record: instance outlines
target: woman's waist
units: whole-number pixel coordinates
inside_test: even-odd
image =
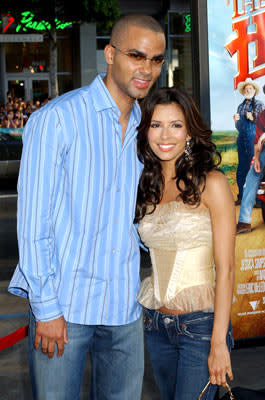
[[[186,274],[188,275],[193,274],[197,274],[201,275],[208,271],[212,271],[214,262],[213,251],[212,247],[207,245],[189,249],[178,249],[170,250],[158,248],[150,248],[150,255],[152,263],[154,274],[158,271],[162,271],[178,269],[181,275]]]
[[[165,306],[161,306],[157,311],[163,314],[170,315],[186,314],[187,313],[186,311],[182,311],[178,309],[170,309]]]
[[[162,314],[165,315],[175,315],[173,316],[180,315],[184,315],[192,313],[213,313],[213,307],[205,309],[205,310],[188,311],[184,311],[177,309],[170,309],[165,306],[161,306],[160,308],[155,311],[157,311]]]

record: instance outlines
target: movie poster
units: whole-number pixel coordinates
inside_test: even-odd
[[[265,196],[262,196],[262,184],[261,173],[248,176],[250,164],[249,159],[254,151],[254,140],[258,115],[265,107],[265,0],[208,0],[207,10],[208,14],[209,60],[210,84],[211,126],[217,146],[222,155],[222,168],[230,183],[236,205],[237,218],[245,218],[243,229],[247,231],[236,235],[236,275],[234,295],[234,302],[232,308],[232,325],[235,339],[265,336]],[[261,135],[257,145],[259,149],[259,160],[264,160],[265,145]],[[253,189],[259,180],[260,185],[253,204]],[[240,199],[239,194],[242,190],[249,194]],[[259,128],[262,134],[263,124],[265,129],[265,116],[264,122],[259,124]],[[260,162],[261,167],[265,162]]]

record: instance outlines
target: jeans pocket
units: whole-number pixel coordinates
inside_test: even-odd
[[[183,329],[182,333],[194,339],[206,341],[210,341],[211,339],[212,332],[213,326],[213,314],[209,315],[207,315],[200,318],[195,318],[193,321],[192,319],[184,322],[182,325],[182,329]]]
[[[143,308],[143,318],[144,330],[147,331],[151,331],[153,327],[153,316],[152,312],[145,308]]]

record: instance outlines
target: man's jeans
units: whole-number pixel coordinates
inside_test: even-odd
[[[252,166],[247,175],[243,193],[243,197],[241,202],[239,218],[238,221],[250,224],[251,222],[251,218],[253,207],[255,203],[257,191],[261,180],[264,174],[265,164],[265,146],[263,146],[259,159],[261,168],[261,172],[257,173],[254,168],[254,163]]]
[[[236,176],[239,193],[238,194],[238,199],[242,200],[243,192],[243,187],[245,183],[246,177],[249,170],[250,166],[254,153],[254,149],[255,129],[254,130],[250,130],[246,132],[240,132],[237,139],[238,163],[237,171]]]
[[[175,315],[169,315],[160,313],[154,310],[144,309],[144,318],[145,338],[155,378],[161,393],[163,400],[196,400],[209,379],[208,360],[213,323],[214,313],[197,312]],[[213,400],[217,389],[217,385],[210,385],[209,391],[204,395],[203,399]],[[233,344],[232,332],[230,324],[227,336],[227,343],[230,351]]]
[[[133,323],[122,326],[90,326],[67,323],[69,344],[66,344],[63,356],[59,358],[55,355],[51,360],[40,349],[36,351],[33,347],[35,335],[35,319],[30,311],[29,346],[29,356],[34,400],[79,400],[85,365],[88,351],[90,351],[92,367],[91,390],[90,400],[141,400],[142,382],[144,369],[143,330],[142,318]]]

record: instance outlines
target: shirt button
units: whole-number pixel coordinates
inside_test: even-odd
[[[120,192],[120,188],[119,189],[118,187],[117,192]]]
[[[117,218],[116,219],[115,217],[114,222],[117,223]]]
[[[114,279],[110,278],[110,282],[111,281]]]
[[[164,320],[165,324],[169,324],[172,320],[170,318],[166,317]]]
[[[112,252],[113,253],[115,253],[115,249],[113,247]]]

